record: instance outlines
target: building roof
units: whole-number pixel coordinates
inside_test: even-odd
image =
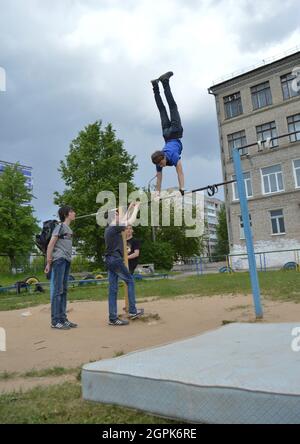
[[[237,83],[244,78],[252,76],[261,72],[266,71],[273,67],[294,59],[300,58],[300,48],[296,47],[291,50],[277,56],[264,60],[259,64],[255,66],[249,67],[240,71],[236,72],[217,80],[212,86],[208,89],[209,93],[213,93],[217,90],[230,85],[231,84]]]
[[[11,166],[18,164],[16,163],[18,162],[14,163],[0,160],[0,165],[4,165]],[[23,165],[18,163],[19,167],[25,168],[31,170],[32,170],[32,167]]]

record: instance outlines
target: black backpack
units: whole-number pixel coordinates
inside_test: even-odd
[[[36,234],[35,242],[37,246],[42,252],[45,256],[46,255],[48,246],[49,243],[53,232],[55,228],[59,223],[57,220],[48,220],[43,223],[43,226],[41,234],[37,235]],[[60,232],[62,227],[62,224],[58,236],[61,240],[64,236],[60,236]]]

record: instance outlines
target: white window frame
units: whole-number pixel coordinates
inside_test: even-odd
[[[249,178],[245,178],[244,176],[244,181],[245,185],[246,195],[247,199],[250,199],[254,197],[253,188],[252,176],[250,171],[246,171],[242,174],[249,174],[250,176]],[[238,194],[237,183],[232,183],[232,187],[233,201],[239,201],[239,197],[236,195]],[[250,197],[248,194],[247,180],[248,182],[249,180],[251,184],[252,194]],[[232,175],[232,180],[236,180],[236,176],[234,175]],[[237,194],[236,192],[237,190]]]
[[[271,235],[274,236],[281,236],[286,235],[286,227],[284,213],[283,209],[282,208],[280,209],[275,209],[269,210],[271,225]],[[280,229],[279,222],[278,223],[278,218],[281,217],[281,216],[273,217],[272,218],[272,214],[270,214],[274,211],[282,211],[282,216],[283,219],[285,231],[283,232],[273,233],[273,229],[272,222],[273,219],[276,219],[277,223],[277,228]]]
[[[281,164],[277,164],[273,165],[267,166],[261,168],[260,171],[261,175],[262,193],[264,195],[266,195],[277,194],[285,191],[284,177]],[[264,175],[263,173],[263,169],[274,167],[279,165],[281,168],[281,172],[274,173],[270,173],[276,175],[276,183],[278,187],[278,190],[276,191],[272,191],[266,192],[265,187],[264,181],[264,177],[267,176],[269,177],[271,175]],[[281,190],[279,190],[278,181],[278,174],[280,174],[282,175],[282,179],[283,189]],[[269,180],[269,184],[270,186],[270,182]]]
[[[295,166],[295,162],[299,161],[300,163],[300,159],[296,159],[292,161],[293,169],[294,172],[295,186],[296,189],[300,188],[300,179],[299,181],[299,185],[297,182],[297,175],[296,171],[299,170],[300,172],[300,166],[298,167]]]

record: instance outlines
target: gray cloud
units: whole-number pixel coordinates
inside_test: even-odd
[[[7,70],[7,92],[0,95],[0,159],[31,165],[34,169],[34,192],[37,198],[35,205],[40,220],[50,217],[54,214],[53,192],[64,188],[57,170],[60,161],[68,152],[69,143],[85,125],[100,119],[105,123],[111,122],[130,153],[136,155],[139,167],[136,177],[137,184],[142,187],[154,173],[150,158],[151,152],[162,145],[159,118],[152,95],[150,78],[171,67],[175,71],[174,90],[184,124],[184,161],[186,165],[187,186],[192,188],[221,179],[217,127],[213,97],[207,96],[206,89],[214,78],[217,66],[224,75],[222,63],[218,65],[218,57],[225,57],[232,38],[238,34],[240,47],[248,46],[255,52],[254,42],[271,45],[290,33],[297,25],[295,15],[289,20],[293,1],[289,3],[283,15],[283,29],[278,33],[273,30],[267,31],[261,18],[245,20],[246,13],[252,5],[246,1],[240,10],[241,24],[232,30],[232,34],[224,34],[224,42],[216,40],[210,50],[210,39],[194,27],[196,14],[204,20],[206,12],[211,17],[227,18],[226,4],[222,0],[176,1],[163,0],[155,12],[151,1],[89,0],[44,1],[30,0],[22,2],[14,0],[2,0],[0,20],[0,65]],[[111,20],[117,14],[112,33],[97,25],[103,14]],[[176,177],[173,170],[166,173],[165,186],[176,185]],[[122,28],[122,20],[128,20],[136,29]],[[279,26],[279,14],[272,19]],[[169,2],[174,10],[168,10]],[[91,35],[87,34],[92,25]],[[258,9],[260,2],[255,2]]]

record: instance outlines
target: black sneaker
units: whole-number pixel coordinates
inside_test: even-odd
[[[137,318],[143,315],[144,313],[144,309],[140,309],[135,313],[129,313],[129,318],[132,320]]]
[[[173,76],[173,72],[169,71],[171,72],[168,72],[160,76],[158,80],[162,82],[165,80],[169,80],[171,76],[172,77]]]
[[[67,319],[64,323],[64,325],[69,327],[70,328],[77,328],[78,326],[78,324],[72,322]]]
[[[70,327],[62,323],[55,323],[57,324],[53,324],[52,323],[51,328],[55,329],[64,330],[70,330]]]
[[[109,325],[116,326],[124,326],[129,324],[130,323],[126,320],[123,320],[119,318],[115,319],[117,320],[109,320]]]

